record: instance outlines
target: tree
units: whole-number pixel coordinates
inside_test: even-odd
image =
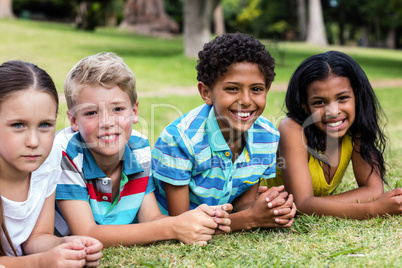
[[[226,32],[225,27],[224,16],[223,12],[223,8],[221,4],[218,4],[214,11],[214,30],[215,34],[220,36],[224,34]]]
[[[326,35],[324,22],[322,9],[321,2],[320,0],[310,0],[308,1],[309,5],[309,19],[307,37],[307,43],[313,44],[316,45],[324,46],[328,45]]]
[[[211,25],[213,12],[218,4],[219,4],[220,0],[185,0],[184,5],[184,48],[186,56],[196,58],[198,54],[198,52],[202,49],[204,44],[210,41],[211,37]]]
[[[120,24],[120,28],[124,28],[130,31],[148,35],[168,35],[179,32],[179,25],[168,16],[165,11],[162,0],[127,0],[124,10],[124,17],[122,23]]]
[[[306,12],[306,7],[305,0],[298,0],[297,5],[298,15],[299,33],[299,40],[300,40],[304,41],[306,39],[307,31]]]
[[[13,12],[12,11],[12,0],[0,0],[0,18],[13,18],[14,16]]]

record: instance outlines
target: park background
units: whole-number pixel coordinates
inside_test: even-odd
[[[338,50],[349,54],[363,67],[374,88],[386,115],[385,131],[388,137],[388,145],[385,157],[388,164],[387,179],[389,183],[385,190],[402,186],[401,171],[402,143],[402,95],[402,0],[396,0],[308,0],[224,0],[220,1],[172,0],[85,1],[65,0],[32,1],[22,0],[0,0],[0,61],[21,60],[32,62],[48,71],[53,78],[60,94],[60,105],[57,129],[68,126],[65,101],[63,97],[63,85],[66,74],[81,58],[104,51],[111,51],[122,57],[136,75],[139,99],[140,122],[133,127],[148,136],[152,146],[163,128],[174,119],[202,103],[197,91],[196,70],[196,53],[202,45],[221,33],[238,31],[254,35],[263,42],[276,60],[276,77],[268,96],[264,115],[277,126],[284,116],[283,102],[288,81],[292,73],[302,60],[314,54],[331,50]],[[175,241],[161,242],[146,246],[105,248],[101,267],[321,267],[402,267],[402,216],[378,218],[363,221],[338,219],[332,217],[298,216],[290,229],[256,230],[216,236],[206,247],[185,245]],[[346,177],[337,191],[343,191],[357,187],[350,166]]]

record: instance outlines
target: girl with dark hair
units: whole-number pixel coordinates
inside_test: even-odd
[[[383,112],[366,75],[357,62],[345,53],[334,51],[315,55],[303,61],[293,74],[289,83],[286,96],[287,117],[280,123],[279,128],[281,136],[278,149],[278,163],[277,175],[274,180],[266,180],[261,184],[270,186],[284,184],[287,191],[294,195],[296,205],[301,213],[362,219],[402,212],[402,189],[395,189],[384,194],[383,184],[386,170],[383,156],[386,144],[386,138],[382,130],[381,121]],[[358,188],[338,194],[332,194],[341,182],[348,165],[351,161]]]
[[[7,267],[72,267],[97,266],[102,255],[100,251],[102,247],[101,243],[93,238],[77,236],[73,237],[59,238],[53,235],[54,225],[56,179],[61,172],[60,159],[51,159],[47,158],[52,148],[55,132],[58,102],[58,95],[54,84],[50,76],[43,70],[32,64],[19,61],[9,61],[0,65],[0,227],[1,238],[0,247],[0,263]],[[36,171],[39,166],[43,167],[40,173]]]

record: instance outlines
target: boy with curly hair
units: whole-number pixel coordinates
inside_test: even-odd
[[[262,116],[266,103],[266,97],[274,77],[274,60],[263,44],[250,35],[234,33],[221,36],[204,45],[203,50],[199,52],[199,58],[197,68],[198,90],[205,104],[192,110],[173,122],[164,129],[152,150],[152,172],[156,187],[155,194],[162,212],[175,216],[196,208],[202,204],[215,205],[230,203],[234,206],[233,213],[229,215],[231,222],[230,226],[232,231],[252,229],[259,227],[291,227],[296,210],[292,195],[288,195],[283,186],[269,188],[259,187],[260,179],[275,178],[276,154],[279,138],[279,133],[273,124]]]

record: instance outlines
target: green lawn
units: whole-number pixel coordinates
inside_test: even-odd
[[[291,229],[256,230],[252,232],[243,232],[217,236],[205,247],[191,246],[172,241],[157,243],[149,246],[105,248],[101,267],[248,267],[402,267],[402,216],[396,216],[362,221],[338,219],[330,217],[298,217]],[[174,119],[202,103],[196,92],[196,59],[188,59],[183,56],[182,38],[178,37],[167,40],[145,37],[129,34],[113,29],[99,29],[93,33],[76,31],[71,25],[13,20],[0,20],[0,61],[19,59],[33,62],[49,71],[62,95],[64,78],[69,70],[83,57],[103,51],[112,51],[122,57],[135,73],[140,100],[140,121],[134,127],[149,137],[152,146],[163,128]],[[279,43],[279,49],[284,52],[284,60],[277,60],[275,84],[287,83],[292,72],[303,59],[315,53],[330,50],[340,50],[348,53],[360,63],[372,81],[402,78],[402,51],[348,47],[311,47],[301,43]],[[389,165],[388,180],[391,187],[402,186],[401,160],[402,156],[402,108],[400,104],[402,87],[375,90],[387,116],[388,123],[386,129],[389,141],[386,159]],[[284,92],[271,91],[268,95],[265,114],[276,126],[284,116],[282,109]],[[357,187],[350,169],[338,191],[342,191]],[[69,125],[65,115],[66,104],[61,102],[58,129]],[[185,88],[189,92],[181,95],[169,95],[167,91],[173,88]],[[279,58],[279,50],[271,46],[269,41],[264,40],[275,58]]]

